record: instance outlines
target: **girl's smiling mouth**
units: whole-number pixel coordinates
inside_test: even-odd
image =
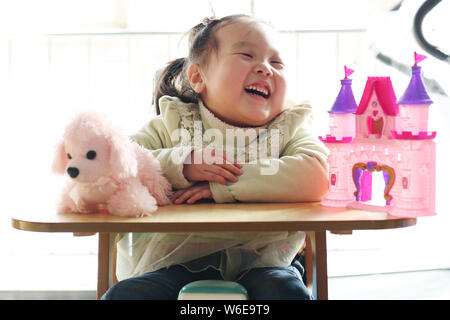
[[[248,93],[253,96],[259,96],[265,99],[268,99],[270,96],[270,89],[268,85],[264,83],[257,83],[259,82],[252,84],[245,87],[244,90]]]

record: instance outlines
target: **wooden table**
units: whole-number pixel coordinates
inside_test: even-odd
[[[326,230],[338,233],[349,233],[353,230],[387,229],[408,227],[416,224],[416,218],[400,218],[391,216],[384,212],[377,212],[324,207],[317,203],[239,203],[225,204],[201,203],[192,205],[173,205],[159,208],[154,216],[139,218],[127,218],[112,216],[105,213],[99,213],[87,215],[75,214],[53,214],[45,215],[35,212],[24,215],[17,215],[12,218],[12,224],[14,228],[27,231],[48,232],[70,232],[77,234],[99,233],[98,264],[98,275],[97,296],[101,297],[111,284],[113,278],[112,265],[113,249],[115,233],[122,232],[202,232],[239,231],[307,231],[310,238],[312,248],[313,294],[319,299],[328,299],[326,236]]]

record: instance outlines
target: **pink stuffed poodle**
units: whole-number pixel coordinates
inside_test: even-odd
[[[119,216],[142,216],[149,215],[157,209],[157,205],[165,205],[170,204],[171,185],[162,174],[159,162],[152,156],[150,152],[131,140],[125,134],[115,127],[102,115],[90,112],[80,114],[67,125],[62,141],[58,145],[53,164],[53,171],[60,174],[68,173],[70,180],[63,190],[58,209],[59,212],[74,212],[87,213],[96,212],[106,206],[109,213]]]

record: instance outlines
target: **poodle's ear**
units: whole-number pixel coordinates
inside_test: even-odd
[[[67,157],[63,140],[61,140],[56,146],[52,167],[52,171],[55,173],[60,174],[64,174],[66,167],[67,164],[69,160]]]
[[[118,134],[113,134],[109,140],[110,144],[110,163],[112,174],[120,179],[126,178],[132,176],[136,176],[138,169],[138,164],[133,146],[130,140],[126,135]]]

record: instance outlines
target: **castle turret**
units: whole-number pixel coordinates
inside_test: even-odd
[[[353,93],[351,85],[353,80],[347,77],[354,71],[345,66],[345,78],[341,80],[341,88],[335,101],[329,113],[330,123],[330,137],[334,137],[338,141],[342,141],[342,142],[350,140],[355,137],[355,117],[354,113],[357,109],[357,105]]]
[[[416,64],[426,58],[425,56],[415,53],[415,63],[412,67],[412,75],[407,88],[402,97],[398,100],[399,108],[399,116],[397,127],[397,135],[410,135],[417,138],[424,137],[424,138],[428,136],[428,117],[429,107],[433,102],[428,95],[422,80],[421,73],[421,67]]]
[[[324,137],[318,137],[330,149],[330,155],[328,159],[329,166],[330,182],[330,190],[326,197],[323,199],[322,204],[326,206],[331,206],[344,207],[354,199],[353,192],[349,187],[352,183],[351,175],[345,173],[351,171],[351,164],[349,161],[350,151],[352,147],[352,142],[355,136],[355,113],[357,106],[351,86],[352,82],[348,77],[353,71],[345,66],[345,78],[341,80],[341,88],[329,113],[330,125],[330,131],[332,132]]]

